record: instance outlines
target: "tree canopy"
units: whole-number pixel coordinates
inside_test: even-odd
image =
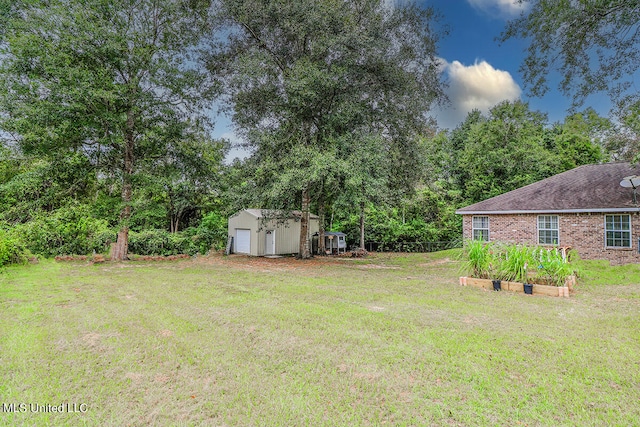
[[[441,183],[443,190],[450,191],[455,200],[461,205],[475,203],[537,181],[580,165],[600,162],[605,159],[604,146],[609,134],[604,131],[611,125],[609,121],[600,117],[591,109],[569,116],[564,122],[549,126],[546,115],[538,111],[532,111],[527,103],[506,101],[493,107],[486,116],[477,111],[471,112],[465,121],[452,131],[427,140],[426,168],[431,174],[431,179]]]
[[[549,73],[558,71],[562,78],[557,88],[564,94],[571,96],[576,106],[581,105],[589,94],[606,91],[614,100],[638,99],[638,92],[633,84],[640,60],[640,1],[636,0],[520,0],[530,6],[530,10],[519,18],[510,22],[500,38],[503,42],[511,38],[520,37],[529,41],[526,58],[521,67],[526,82],[535,96],[540,96],[549,91]]]
[[[143,169],[145,159],[164,155],[178,140],[189,140],[208,127],[207,109],[214,93],[208,76],[193,66],[197,45],[209,28],[208,1],[188,0],[88,0],[80,2],[67,0],[49,0],[42,2],[24,1],[9,14],[4,15],[8,21],[2,51],[0,94],[0,128],[12,136],[25,153],[62,158],[72,153],[82,153],[102,172],[119,178],[121,185],[121,230],[118,236],[117,258],[126,258],[128,233],[135,174]]]
[[[412,153],[412,138],[429,123],[428,111],[432,103],[442,97],[436,53],[437,33],[433,24],[434,14],[431,9],[421,9],[409,4],[389,6],[388,2],[376,0],[336,1],[331,0],[269,1],[221,0],[220,12],[228,26],[229,38],[212,49],[209,69],[217,75],[222,75],[228,92],[228,105],[237,128],[256,150],[256,159],[265,161],[260,165],[276,170],[268,184],[273,204],[291,199],[291,194],[299,194],[305,218],[312,200],[317,200],[331,166],[342,160],[335,157],[345,136],[363,129],[381,134],[390,141],[388,162],[396,161],[399,167]],[[301,245],[306,242],[306,219],[301,230]],[[308,249],[301,246],[300,255],[309,256]],[[348,143],[359,144],[359,138],[353,137]]]
[[[40,255],[105,253],[117,238],[116,258],[126,258],[129,245],[134,254],[204,253],[227,242],[227,216],[242,208],[259,207],[302,211],[305,225],[310,209],[320,214],[320,246],[324,229],[346,232],[353,245],[414,250],[460,239],[461,221],[456,209],[584,164],[635,158],[640,151],[640,100],[633,101],[627,62],[634,59],[636,43],[620,35],[624,41],[598,40],[614,28],[636,34],[634,2],[562,2],[532,1],[531,13],[512,23],[503,36],[546,37],[547,30],[560,45],[530,47],[542,62],[533,64],[529,84],[543,83],[556,66],[570,74],[566,89],[578,98],[603,87],[626,102],[617,123],[600,116],[591,108],[573,112],[561,122],[549,124],[547,116],[521,101],[502,102],[485,114],[474,110],[455,130],[436,132],[429,109],[444,97],[437,48],[441,33],[437,13],[414,2],[390,2],[386,0],[164,0],[0,0],[0,236]],[[217,95],[253,154],[245,160],[224,165],[227,142],[212,140],[211,111]],[[309,256],[308,232],[301,226],[300,256]],[[602,64],[615,68],[610,82],[604,78]],[[571,28],[579,23],[591,22],[592,31]],[[545,23],[542,13],[563,15]],[[583,36],[581,44],[566,38]],[[606,57],[617,49],[621,58]],[[579,58],[591,60],[589,70]],[[589,22],[586,10],[596,13]]]

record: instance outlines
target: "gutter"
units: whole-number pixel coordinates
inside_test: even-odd
[[[640,207],[629,207],[627,208],[610,208],[588,209],[551,209],[529,210],[510,210],[488,211],[475,210],[471,211],[456,210],[455,213],[461,215],[495,215],[518,214],[539,214],[574,213],[627,213],[632,212],[636,213],[640,212]]]

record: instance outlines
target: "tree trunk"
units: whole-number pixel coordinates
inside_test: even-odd
[[[364,250],[365,248],[365,203],[361,201],[360,208],[360,249]]]
[[[179,231],[179,227],[180,219],[182,215],[183,211],[183,209],[181,209],[171,216],[172,217],[170,226],[171,228],[171,233],[178,233]]]
[[[325,237],[324,239],[325,233],[324,222],[325,212],[324,201],[324,197],[321,193],[318,209],[319,209],[318,215],[319,215],[318,250],[318,254],[325,255]]]
[[[117,239],[112,251],[111,258],[113,260],[121,261],[127,258],[128,248],[128,228],[123,228],[118,232]]]
[[[124,146],[123,173],[123,181],[121,197],[123,204],[123,208],[120,215],[121,228],[118,233],[117,240],[112,255],[112,260],[117,261],[122,261],[128,259],[128,227],[131,214],[132,186],[132,181],[134,158],[134,148],[135,142],[134,127],[135,125],[133,111],[127,111],[127,117]]]
[[[311,254],[309,241],[308,234],[309,226],[309,222],[310,198],[309,191],[305,188],[302,192],[302,209],[300,223],[300,238],[299,251],[298,258],[303,259],[307,259],[311,258]]]

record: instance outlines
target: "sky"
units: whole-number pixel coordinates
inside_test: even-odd
[[[452,129],[465,119],[468,113],[475,108],[485,113],[493,106],[502,101],[519,99],[529,103],[531,109],[548,114],[550,123],[563,121],[571,105],[571,100],[563,96],[554,86],[559,80],[559,76],[550,75],[551,89],[543,98],[529,97],[519,69],[525,58],[528,41],[520,39],[511,39],[503,43],[497,41],[508,20],[516,18],[522,13],[526,13],[526,3],[519,3],[512,0],[421,0],[419,4],[432,6],[443,15],[442,23],[449,27],[449,33],[440,43],[439,54],[445,65],[444,76],[449,85],[447,91],[451,104],[436,114],[439,126],[446,129]],[[601,95],[595,95],[587,99],[584,107],[591,106],[600,114],[606,116],[611,104]]]
[[[491,107],[505,100],[522,100],[529,103],[531,109],[547,114],[550,123],[563,121],[571,104],[570,100],[564,97],[552,86],[548,94],[542,98],[534,98],[528,97],[519,69],[525,56],[526,40],[513,39],[501,44],[496,39],[502,32],[507,21],[519,16],[525,6],[512,0],[418,0],[419,5],[432,6],[442,14],[441,24],[448,27],[450,33],[439,42],[438,54],[443,63],[443,79],[448,82],[447,94],[450,100],[449,105],[433,112],[441,129],[453,129],[465,119],[468,113],[474,109],[487,113]],[[233,143],[239,142],[227,117],[218,117],[213,137],[227,138]],[[606,116],[611,105],[602,96],[595,96],[587,99],[585,106],[591,106],[601,115]],[[229,160],[247,155],[241,149],[233,148],[227,157]]]

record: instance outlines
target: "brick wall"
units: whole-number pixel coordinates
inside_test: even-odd
[[[603,259],[608,260],[613,264],[640,263],[638,243],[640,236],[640,214],[631,212],[631,249],[605,248],[605,214],[599,213],[593,214],[558,214],[560,246],[569,246],[576,250],[583,259]],[[485,215],[489,217],[490,241],[499,241],[513,243],[520,243],[533,245],[537,244],[537,214],[507,214],[503,215]],[[463,215],[463,237],[469,240],[472,236],[472,215]]]

